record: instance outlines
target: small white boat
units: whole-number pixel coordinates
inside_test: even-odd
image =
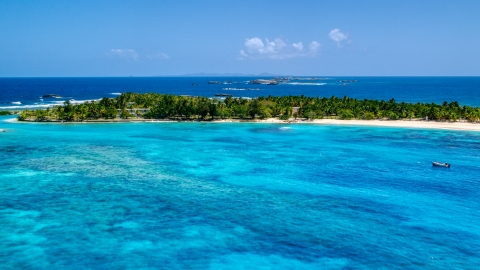
[[[436,162],[437,161],[432,161],[432,166],[443,167],[450,168],[450,164],[446,163]]]

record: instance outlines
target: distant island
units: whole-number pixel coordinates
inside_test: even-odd
[[[335,97],[279,96],[273,96],[253,98],[236,98],[228,95],[216,98],[211,98],[196,96],[179,96],[166,94],[150,93],[141,94],[128,92],[113,98],[106,98],[96,101],[91,101],[79,104],[73,104],[69,101],[65,101],[63,105],[45,109],[25,110],[19,113],[18,121],[71,122],[105,122],[140,120],[203,121],[222,120],[228,119],[246,121],[257,121],[263,119],[277,119],[281,121],[327,119],[350,120],[396,120],[403,119],[407,120],[420,119],[454,122],[459,120],[471,122],[480,122],[480,107],[461,106],[456,102],[443,102],[443,104],[425,103],[411,103],[397,102],[393,99],[387,101],[381,100],[359,100],[345,96],[341,98]]]
[[[181,76],[202,77],[250,77],[264,77],[281,76],[285,76],[283,75],[274,74],[263,72],[265,73],[255,74],[233,73],[209,73],[202,72],[198,73],[195,73],[185,74]]]
[[[55,94],[46,94],[41,97],[43,98],[62,98],[62,96]]]
[[[12,115],[16,113],[12,111],[0,111],[0,116],[8,115]]]

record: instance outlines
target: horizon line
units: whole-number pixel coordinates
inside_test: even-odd
[[[203,75],[188,75],[167,75],[135,76],[131,75],[127,76],[0,76],[0,79],[11,78],[154,78],[193,77],[320,77],[324,78],[333,77],[480,77],[480,75],[273,75],[261,75],[263,74],[256,75],[252,74],[238,75],[225,75],[221,74]]]

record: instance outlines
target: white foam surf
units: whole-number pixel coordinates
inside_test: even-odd
[[[257,91],[261,89],[257,88],[224,88],[221,90],[234,91]]]
[[[293,85],[315,85],[319,86],[327,84],[325,83],[305,83],[295,82],[291,82],[293,83],[288,83],[286,84]]]
[[[46,108],[55,106],[52,104],[46,104],[42,105],[36,104],[34,104],[32,105],[13,106],[2,106],[1,105],[0,110],[13,110],[24,109],[41,108]]]
[[[49,101],[50,104],[37,104],[39,103],[28,105],[22,105],[18,106],[16,103],[17,106],[0,106],[0,110],[17,110],[30,109],[34,109],[51,108],[55,106],[62,106],[66,100],[56,100],[54,101]],[[71,98],[70,103],[74,105],[81,104],[92,101],[98,101],[102,99],[86,100],[76,100],[72,99]]]
[[[10,118],[12,119],[8,119],[1,121],[7,123],[11,123],[18,122],[18,119],[16,118]]]

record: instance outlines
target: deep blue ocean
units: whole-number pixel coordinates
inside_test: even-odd
[[[256,85],[248,84],[249,80],[259,79],[255,77],[122,77],[117,78],[0,78],[0,110],[48,107],[72,99],[79,102],[107,97],[114,97],[124,92],[136,92],[141,93],[152,92],[181,95],[187,95],[213,97],[217,94],[230,94],[235,97],[246,97],[296,95],[303,95],[315,97],[347,96],[352,98],[367,99],[389,100],[393,98],[397,101],[414,103],[418,102],[435,103],[458,101],[461,105],[476,106],[480,107],[480,77],[316,77],[312,80],[294,80],[287,84],[273,85]],[[59,99],[40,99],[45,94],[56,94],[64,97]],[[225,82],[225,84],[208,84],[209,81]],[[356,82],[344,82],[353,80]]]
[[[12,116],[1,116],[0,122],[0,155],[0,269],[479,269],[480,262],[480,132],[303,124],[231,123],[125,123],[87,124],[17,123]],[[86,100],[128,91],[210,96],[225,92],[244,97],[271,95],[345,96],[413,102],[459,101],[461,105],[480,106],[479,78],[416,78],[331,78],[306,85],[218,85],[206,84],[210,80],[240,80],[236,78],[23,78],[0,79],[0,99],[4,107],[38,105],[40,95],[54,93],[69,99]],[[433,160],[452,163],[450,169],[431,166]],[[224,90],[224,88],[255,88],[261,90]],[[358,80],[347,85],[338,80]]]

